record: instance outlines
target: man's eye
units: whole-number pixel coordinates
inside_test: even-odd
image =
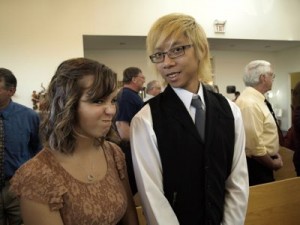
[[[174,48],[171,50],[173,53],[177,53],[182,51],[183,48],[181,47],[178,47]]]
[[[155,53],[154,56],[156,58],[161,58],[163,55],[163,53],[159,52],[157,53]]]

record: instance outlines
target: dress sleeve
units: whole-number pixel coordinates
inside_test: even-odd
[[[122,179],[122,181],[125,177],[126,172],[127,174],[126,167],[125,156],[121,149],[116,145],[111,143],[111,146],[113,154],[113,159],[115,163],[120,179]]]
[[[10,190],[20,198],[25,198],[37,202],[44,204],[48,204],[52,211],[58,210],[63,207],[63,195],[68,191],[64,185],[62,177],[58,175],[54,175],[50,168],[44,163],[35,158],[26,163],[18,169],[13,177],[10,181],[11,185]]]

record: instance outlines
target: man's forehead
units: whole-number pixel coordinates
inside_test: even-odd
[[[187,38],[182,35],[182,36],[176,38],[174,37],[168,38],[164,40],[159,41],[155,47],[156,51],[158,49],[165,49],[165,48],[167,49],[177,45],[184,44],[186,44],[187,40]]]

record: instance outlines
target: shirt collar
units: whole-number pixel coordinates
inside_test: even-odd
[[[10,100],[9,104],[3,109],[0,111],[0,115],[2,115],[3,119],[7,118],[11,112],[13,107],[13,102],[14,101]]]
[[[260,92],[255,89],[256,88],[250,87],[246,87],[244,91],[247,93],[249,93],[254,96],[261,101],[265,102],[263,101],[266,99],[264,95]]]
[[[197,95],[195,94],[186,90],[187,89],[177,88],[172,88],[184,104],[187,109],[189,110],[193,96],[199,96],[203,104],[204,109],[205,107],[205,103],[203,90],[203,86],[201,82],[200,83]]]

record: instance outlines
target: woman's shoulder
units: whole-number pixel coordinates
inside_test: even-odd
[[[56,199],[61,199],[58,197],[67,191],[64,185],[63,178],[59,174],[59,170],[55,166],[56,163],[55,158],[52,154],[49,149],[43,149],[33,158],[24,164],[18,169],[13,177],[10,181],[11,185],[10,190],[19,196],[40,202],[47,203]]]
[[[121,149],[120,146],[113,142],[109,141],[105,141],[104,143],[104,147],[109,150],[112,154],[116,154],[120,155],[124,154]]]
[[[112,160],[114,163],[117,170],[118,170],[119,176],[122,180],[125,177],[126,169],[125,155],[121,149],[118,145],[112,142],[107,141],[103,144],[105,144],[105,148],[107,153],[111,155]]]
[[[22,174],[22,176],[27,175],[25,176],[30,176],[34,177],[35,176],[39,176],[41,173],[42,170],[44,172],[50,169],[49,167],[51,158],[51,154],[49,149],[44,148],[35,156],[31,159],[24,163],[17,171],[15,175]]]

